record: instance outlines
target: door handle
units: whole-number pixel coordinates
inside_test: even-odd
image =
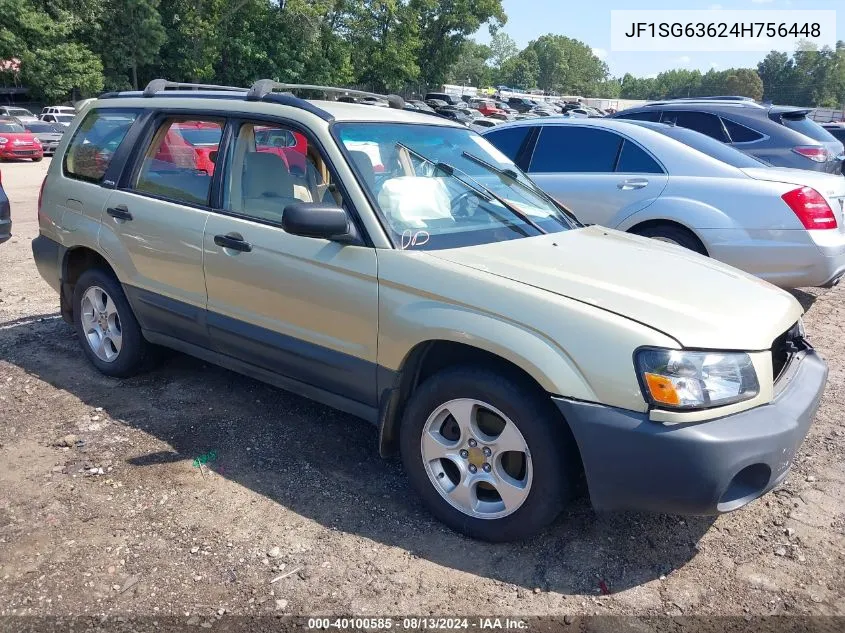
[[[131,221],[133,217],[126,207],[122,205],[119,206],[107,208],[107,214],[117,220],[126,221]]]
[[[617,188],[624,191],[627,190],[633,190],[640,189],[646,187],[650,182],[646,179],[627,179],[617,184]]]
[[[247,242],[240,236],[222,235],[216,235],[214,238],[214,243],[219,246],[225,248],[241,252],[251,252],[252,248],[251,244]]]

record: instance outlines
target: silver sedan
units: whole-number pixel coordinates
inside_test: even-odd
[[[535,182],[573,212],[584,223],[597,224],[670,242],[712,257],[785,288],[834,285],[845,272],[845,177],[801,170],[772,167],[697,132],[664,124],[603,119],[545,119],[504,124],[485,132],[484,136],[530,175]]]

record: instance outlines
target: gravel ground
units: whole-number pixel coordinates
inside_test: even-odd
[[[36,199],[49,159],[39,164],[15,163],[0,166],[13,209],[15,238],[0,247],[0,615],[172,615],[202,625],[233,614],[479,615],[756,615],[777,614],[845,615],[845,431],[842,422],[845,376],[845,342],[841,325],[845,311],[845,288],[795,293],[808,309],[806,323],[810,338],[831,365],[830,381],[819,414],[788,478],[779,489],[739,511],[716,519],[637,514],[596,515],[585,500],[577,501],[547,534],[525,543],[502,545],[481,544],[451,533],[428,515],[410,490],[399,464],[378,458],[376,429],[352,417],[188,357],[174,354],[152,373],[128,380],[105,378],[86,363],[71,328],[58,318],[58,297],[36,273],[29,244],[37,234]]]

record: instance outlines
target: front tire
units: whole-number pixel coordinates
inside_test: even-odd
[[[99,268],[93,268],[84,272],[75,285],[73,297],[73,317],[75,329],[83,351],[93,365],[103,374],[115,377],[131,377],[144,369],[150,356],[150,345],[145,339],[118,280],[109,272]]]
[[[496,542],[519,540],[533,536],[554,521],[572,494],[577,453],[564,422],[547,397],[519,379],[510,379],[492,371],[471,367],[446,369],[428,379],[416,389],[409,400],[400,430],[400,447],[404,467],[413,486],[434,516],[453,529],[473,538]]]

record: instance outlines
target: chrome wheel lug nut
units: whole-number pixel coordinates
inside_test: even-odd
[[[469,469],[470,473],[474,474],[477,472],[477,468],[475,465],[471,464],[470,463]]]
[[[483,468],[484,472],[488,473],[491,472],[491,467],[489,463],[485,463],[483,466]]]
[[[484,455],[487,457],[489,457],[492,453],[491,449],[488,447],[484,447],[483,450]]]
[[[477,443],[475,439],[469,439],[468,443],[470,447],[474,447],[477,446]]]
[[[468,458],[468,451],[464,449],[463,448],[460,452],[460,456],[465,459]]]

